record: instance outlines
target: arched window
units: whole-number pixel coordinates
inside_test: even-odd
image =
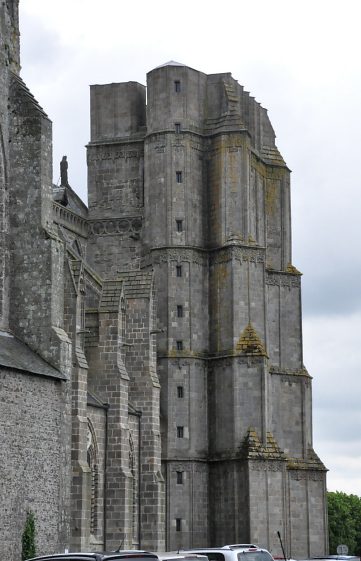
[[[94,429],[89,419],[88,422],[87,456],[87,462],[91,471],[90,482],[90,488],[89,492],[90,498],[90,534],[96,535],[98,530],[99,490],[98,453]]]
[[[129,469],[132,476],[132,483],[131,504],[132,536],[133,544],[138,544],[139,539],[138,516],[138,488],[137,459],[135,453],[134,444],[131,433],[129,436]]]

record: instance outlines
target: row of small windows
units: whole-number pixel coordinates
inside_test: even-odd
[[[177,317],[181,318],[184,315],[183,310],[183,306],[181,305],[177,305]],[[183,341],[181,340],[177,340],[176,343],[176,349],[180,351],[185,349],[184,348]],[[178,277],[182,277],[182,266],[177,264],[176,269],[176,276]],[[183,397],[183,388],[179,386],[178,389],[178,397]],[[182,230],[177,230],[180,231]]]

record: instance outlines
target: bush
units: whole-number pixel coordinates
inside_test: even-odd
[[[22,537],[22,561],[24,561],[30,558],[35,557],[36,553],[35,542],[35,516],[30,510],[27,514],[25,525]]]

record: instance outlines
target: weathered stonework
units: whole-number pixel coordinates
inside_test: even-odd
[[[35,511],[38,553],[71,550],[131,548],[162,549],[254,541],[280,554],[277,533],[280,529],[289,557],[322,556],[327,548],[325,467],[312,449],[311,379],[302,362],[300,272],[292,265],[289,170],[275,145],[274,133],[266,112],[228,73],[208,75],[174,62],[152,70],[147,76],[147,106],[144,86],[133,82],[91,87],[91,137],[88,145],[89,209],[69,186],[66,167],[60,186],[52,186],[51,121],[19,77],[18,14],[16,0],[3,3],[0,9],[0,419],[2,450],[0,518],[0,557],[15,561],[20,557],[21,534],[28,509]]]

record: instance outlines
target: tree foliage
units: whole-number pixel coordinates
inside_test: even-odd
[[[30,510],[27,514],[25,525],[22,537],[22,561],[35,557],[36,553],[35,542],[35,516]]]
[[[349,495],[342,492],[328,492],[328,512],[329,534],[329,550],[330,554],[336,554],[337,545],[343,544],[347,545],[349,549],[349,555],[356,555],[360,556],[361,552],[361,497],[351,494]]]

